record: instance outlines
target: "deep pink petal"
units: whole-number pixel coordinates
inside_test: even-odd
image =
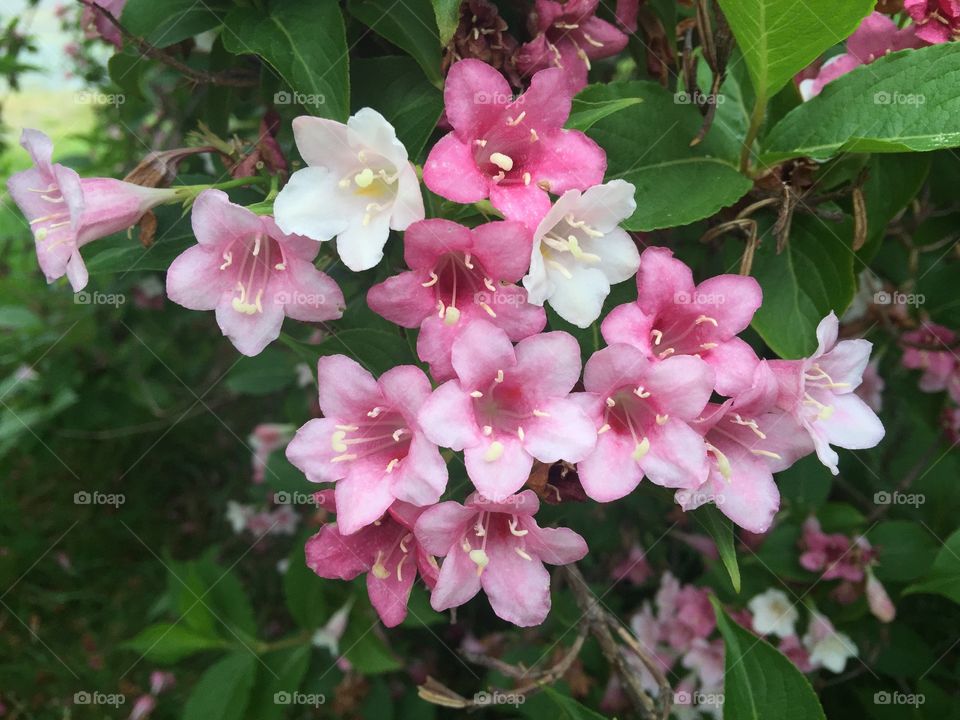
[[[620,305],[611,310],[601,323],[601,333],[605,341],[609,344],[628,344],[640,349],[649,354],[651,353],[651,332],[656,315],[644,313],[637,302]]]
[[[663,425],[655,425],[648,436],[650,446],[648,451],[639,462],[642,468],[651,481],[664,487],[679,488],[696,488],[707,478],[708,468],[705,445],[702,437],[682,421],[671,418]]]
[[[718,324],[716,331],[718,336],[724,340],[734,337],[748,327],[756,311],[760,307],[762,300],[762,292],[755,278],[729,274],[716,276],[706,280],[698,286],[696,291],[697,305],[703,314],[716,320]]]
[[[388,568],[389,572],[385,578],[379,578],[372,572],[367,573],[366,582],[369,599],[384,625],[389,628],[401,624],[407,615],[409,598],[416,575],[416,563],[408,560],[397,569]]]
[[[431,595],[431,605],[434,610],[441,611],[462,605],[474,597],[479,591],[481,587],[481,580],[477,573],[477,566],[469,557],[468,553],[457,543],[450,548],[450,552],[443,561],[437,582]]]
[[[474,203],[488,197],[488,179],[481,173],[476,164],[471,146],[460,141],[455,133],[450,133],[438,141],[433,147],[424,165],[423,174],[424,184],[433,192],[455,202],[466,204]]]
[[[449,70],[444,88],[444,98],[446,117],[460,138],[466,142],[482,136],[483,132],[497,121],[512,98],[512,89],[504,77],[495,69],[482,61],[474,59],[465,59],[454,64]]]
[[[336,483],[335,492],[338,525],[343,535],[349,535],[379,520],[394,501],[390,484],[386,478],[383,468],[352,462],[347,471],[347,476]]]
[[[219,270],[219,265],[222,261],[221,257],[207,247],[200,245],[194,245],[186,250],[175,259],[168,268],[166,278],[166,292],[169,299],[190,310],[210,311],[216,308],[224,292],[231,289],[229,278]]]
[[[513,185],[492,185],[489,190],[490,201],[508,220],[521,222],[530,227],[535,227],[543,217],[550,210],[550,199],[546,192],[535,184],[525,185],[521,184]]]
[[[580,131],[570,130],[556,130],[546,134],[538,141],[539,151],[535,166],[531,170],[533,177],[533,183],[548,182],[550,193],[559,194],[571,189],[585,190],[590,187],[602,183],[607,164],[605,152],[596,143]]]
[[[449,253],[466,253],[471,251],[475,241],[471,230],[463,225],[443,218],[430,218],[411,225],[404,235],[404,260],[410,268],[428,271],[433,269],[440,258]]]
[[[307,540],[305,547],[306,563],[308,567],[321,577],[331,579],[351,580],[360,574],[369,570],[370,564],[371,535],[344,538],[335,524],[330,524],[323,527],[318,533]]]
[[[472,231],[472,252],[481,262],[484,268],[494,280],[515,283],[521,279],[529,267],[533,239],[532,234],[528,227],[520,222],[508,221],[484,223]]]
[[[430,314],[435,310],[434,292],[422,285],[430,280],[429,271],[421,269],[399,273],[370,288],[367,295],[367,303],[372,310],[391,322],[406,328],[416,328]]]
[[[663,309],[678,303],[689,303],[695,294],[692,272],[686,264],[675,258],[669,249],[660,247],[648,247],[641,254],[640,268],[637,275],[638,297],[637,304],[647,315],[655,315]]]

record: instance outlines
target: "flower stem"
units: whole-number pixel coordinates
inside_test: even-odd
[[[750,119],[748,130],[743,142],[743,147],[741,151],[740,164],[740,171],[745,174],[749,174],[750,166],[750,158],[753,144],[756,139],[765,117],[766,105],[766,99],[762,96],[757,96],[755,104]]]

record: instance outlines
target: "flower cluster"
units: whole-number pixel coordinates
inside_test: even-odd
[[[960,340],[955,332],[948,328],[931,322],[922,321],[920,328],[905,333],[899,338],[903,351],[901,364],[908,369],[922,371],[918,384],[920,390],[927,393],[947,392],[948,403],[943,412],[943,424],[945,432],[953,443],[960,435],[960,358],[956,349]]]

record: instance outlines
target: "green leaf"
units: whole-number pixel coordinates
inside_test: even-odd
[[[718,0],[725,15],[749,70],[757,98],[769,98],[827,49],[848,37],[873,8],[875,0],[847,0],[841,3],[829,0]]]
[[[239,651],[224,658],[206,670],[195,685],[186,703],[183,716],[184,720],[235,720],[244,716],[250,697],[255,677],[257,665],[257,657],[248,651]]]
[[[697,147],[689,147],[702,125],[702,116],[689,104],[678,102],[672,93],[652,82],[627,81],[587,87],[578,97],[579,101],[599,104],[629,98],[643,101],[621,108],[613,114],[595,121],[587,133],[606,151],[608,159],[607,179],[623,178],[636,186],[637,210],[622,226],[630,231],[649,231],[688,224],[712,215],[740,199],[752,186],[752,182],[739,173],[731,160],[737,156],[738,147],[729,137],[712,132]]]
[[[815,693],[807,680],[791,661],[768,643],[745,629],[730,618],[715,597],[711,596],[719,628],[725,643],[724,716],[741,720],[809,720],[826,719]]]
[[[328,618],[327,605],[324,596],[324,581],[306,566],[304,543],[306,538],[302,538],[294,547],[289,556],[288,568],[283,577],[283,587],[287,607],[291,615],[300,627],[307,629],[314,629],[324,624]]]
[[[880,154],[871,156],[867,168],[868,175],[863,187],[867,219],[867,240],[857,255],[867,263],[873,258],[885,236],[887,224],[908,205],[919,192],[930,170],[931,155],[905,152],[904,154]]]
[[[225,23],[229,30],[223,34],[224,48],[235,54],[255,53],[263,58],[303,99],[295,95],[290,99],[302,105],[312,114],[345,122],[349,114],[348,53],[343,18],[336,0],[287,0],[271,3],[269,12],[251,8],[237,8],[230,12]]]
[[[566,124],[566,128],[582,131],[586,131],[598,121],[623,109],[642,102],[642,98],[636,97],[618,98],[596,101],[589,100],[591,92],[589,86],[583,90],[587,93],[587,98],[582,98],[579,94],[573,101],[571,113]]]
[[[363,329],[349,329],[336,332],[312,349],[317,356],[341,354],[351,357],[375,375],[382,374],[396,365],[416,363],[409,346],[400,335],[382,331]]]
[[[121,13],[121,20],[125,27],[133,34],[143,38],[156,47],[166,47],[174,44],[220,25],[232,4],[227,0],[206,0],[199,2],[192,0],[128,0]]]
[[[912,581],[926,573],[935,559],[937,551],[937,544],[931,533],[913,521],[894,520],[882,522],[868,532],[868,540],[879,551],[879,560],[875,568],[875,575],[882,581]]]
[[[904,594],[922,593],[927,594],[938,594],[960,604],[960,530],[956,530],[946,541],[938,553],[928,574],[920,581],[906,588]]]
[[[551,686],[544,686],[543,692],[554,704],[560,713],[559,717],[563,720],[607,720],[604,716],[583,705],[573,698],[563,694]]]
[[[166,624],[155,624],[145,629],[124,645],[151,661],[163,664],[173,664],[186,657],[202,651],[227,647],[223,640],[194,630],[184,623],[174,625]]]
[[[703,506],[694,511],[694,516],[707,531],[715,542],[722,562],[726,569],[735,592],[740,593],[741,581],[734,542],[733,523],[716,508],[712,506]]]
[[[404,56],[390,56],[355,60],[352,69],[352,86],[355,107],[372,107],[381,113],[396,129],[398,138],[404,145],[411,160],[416,162],[443,111],[443,97],[441,92],[422,77],[412,59]]]
[[[308,668],[312,649],[310,645],[306,644],[282,649],[267,653],[262,658],[263,663],[271,670],[272,674],[266,671],[259,673],[252,694],[248,716],[257,720],[272,720],[283,717],[285,711],[289,709],[283,702],[284,694],[288,696],[298,691]]]
[[[960,53],[948,43],[915,50],[907,50],[887,55],[870,64],[858,68],[826,86],[820,95],[792,111],[770,131],[761,154],[763,162],[772,163],[799,156],[808,156],[822,160],[841,152],[923,152],[960,145],[960,95],[953,89],[960,71]]]
[[[832,310],[839,316],[851,301],[856,289],[852,243],[852,221],[846,219],[840,223],[829,222],[813,216],[803,215],[794,217],[788,246],[777,256],[775,239],[769,236],[757,250],[751,270],[763,289],[763,303],[753,318],[753,326],[771,348],[783,358],[797,358],[807,356],[816,346],[815,330],[821,319]]]
[[[269,395],[291,385],[295,377],[294,365],[296,358],[279,348],[267,348],[257,356],[241,358],[230,370],[224,382],[227,387],[234,392],[253,395]]]
[[[359,622],[351,622],[346,631],[340,643],[343,655],[355,668],[360,673],[366,675],[372,675],[390,672],[400,669],[404,666],[380,638],[366,622],[361,621],[362,615],[358,614],[354,618]]]
[[[429,81],[438,87],[442,87],[443,82],[440,72],[440,50],[441,46],[436,16],[430,0],[406,0],[398,3],[393,0],[352,0],[348,5],[348,11],[372,30],[409,54],[420,65]]]
[[[461,0],[432,0],[432,4],[439,33],[439,43],[443,48],[450,42],[454,35],[459,24]]]

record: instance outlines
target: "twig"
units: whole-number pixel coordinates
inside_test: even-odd
[[[179,72],[190,80],[198,84],[208,84],[237,87],[252,87],[258,84],[259,80],[246,74],[240,75],[232,72],[212,73],[190,67],[166,52],[131,32],[110,12],[92,0],[78,0],[83,5],[90,8],[104,17],[109,22],[116,27],[123,37],[136,45],[141,55],[157,60]]]

